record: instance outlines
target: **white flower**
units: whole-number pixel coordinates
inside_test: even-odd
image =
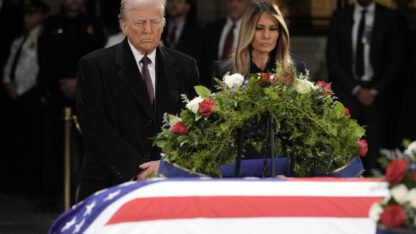
[[[243,84],[244,80],[244,78],[241,74],[237,73],[235,73],[231,75],[226,74],[223,78],[224,83],[230,88],[234,88],[239,87]]]
[[[382,206],[377,202],[378,203],[374,203],[371,207],[369,211],[369,218],[376,222],[378,222],[380,218],[381,213],[382,215],[383,210]]]
[[[412,156],[412,155],[416,155],[416,141],[415,141],[411,143],[405,151],[404,153],[407,155]]]
[[[305,69],[305,74],[308,78],[310,75],[310,71],[307,69]]]
[[[307,80],[302,79],[298,79],[296,83],[296,90],[298,93],[305,94],[309,93],[312,90],[314,90],[318,88],[311,82]]]
[[[409,191],[407,187],[403,184],[399,184],[399,185],[394,186],[391,190],[392,197],[400,204],[404,204],[407,200],[407,198]]]
[[[190,102],[186,104],[186,108],[190,110],[194,113],[196,114],[197,113],[199,109],[199,105],[203,100],[203,98],[199,96],[197,97],[196,97],[190,101]]]
[[[406,201],[409,202],[411,207],[416,208],[416,188],[412,188],[409,192],[407,196]]]

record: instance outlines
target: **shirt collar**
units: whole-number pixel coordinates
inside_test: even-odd
[[[232,21],[233,20],[229,17],[227,17],[226,24],[227,25],[231,26],[230,27],[235,23],[236,28],[240,28],[242,20],[242,19],[237,20],[236,22]]]
[[[39,32],[41,29],[41,25],[39,25],[37,26],[31,30],[29,32],[30,37],[31,35],[38,36]]]
[[[355,11],[357,12],[361,12],[363,10],[367,10],[367,13],[369,13],[373,14],[375,12],[375,8],[376,4],[377,3],[373,2],[366,7],[364,7],[357,3],[355,3]]]
[[[144,56],[144,54],[142,54],[131,44],[129,40],[128,41],[129,45],[133,53],[134,59],[135,57],[136,63],[138,63],[139,64],[141,60]],[[147,54],[148,58],[150,59],[152,63],[150,64],[154,65],[155,64],[156,54],[156,49],[155,49],[149,54]]]
[[[178,22],[175,24],[171,23],[170,22],[169,27],[170,31],[173,27],[175,27],[176,25],[177,29],[182,29],[184,27],[186,20],[185,18],[184,20],[182,20]]]

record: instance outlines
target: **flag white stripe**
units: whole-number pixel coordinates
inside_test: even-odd
[[[381,182],[351,182],[339,183],[335,182],[293,181],[288,182],[266,181],[197,181],[163,181],[163,182],[148,185],[133,192],[136,197],[161,197],[184,196],[194,195],[195,196],[317,196],[340,197],[379,197],[387,195],[387,183]]]
[[[136,222],[111,225],[100,228],[94,233],[105,234],[112,234],[116,233],[131,234],[182,234],[187,233],[210,234],[214,233],[219,234],[223,233],[226,234],[234,233],[243,234],[266,233],[303,234],[305,233],[310,234],[364,234],[375,233],[376,226],[370,219],[348,218],[245,218],[223,219],[207,219],[200,218],[196,219],[166,220],[147,222]]]

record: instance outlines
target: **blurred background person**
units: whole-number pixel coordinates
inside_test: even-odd
[[[56,209],[56,205],[59,197],[62,197],[63,191],[62,175],[63,171],[63,107],[68,106],[74,108],[74,98],[76,90],[77,80],[76,76],[78,62],[81,57],[92,51],[103,47],[106,39],[100,22],[94,17],[84,13],[84,0],[62,0],[61,11],[45,20],[43,32],[39,40],[39,64],[40,68],[39,81],[43,97],[43,140],[44,158],[43,195],[40,203],[39,208],[45,210],[51,210]],[[74,153],[73,160],[79,159],[79,146],[81,141],[76,138],[73,142]]]
[[[203,59],[201,62],[201,84],[209,87],[212,85],[211,76],[211,71],[213,62],[220,59],[228,59],[231,51],[236,47],[239,36],[242,16],[252,0],[226,0],[226,7],[227,15],[226,17],[207,24],[204,30],[203,37],[203,50],[204,48]]]
[[[105,44],[104,48],[107,48],[117,44],[123,41],[125,38],[126,37],[124,33],[120,30],[120,26],[118,26],[117,29],[119,29],[115,32],[117,33],[113,33],[109,35]],[[118,24],[120,24],[120,15],[118,15],[117,20]]]
[[[115,34],[114,34],[108,37],[108,38],[106,42],[104,47],[107,48],[109,47],[117,44],[124,40],[125,37],[124,33],[120,32]]]
[[[13,147],[13,156],[8,154],[9,161],[5,169],[8,173],[8,177],[7,181],[14,191],[20,193],[25,193],[25,195],[39,195],[39,191],[41,178],[41,172],[39,169],[41,166],[41,160],[39,134],[41,134],[40,121],[40,97],[37,85],[37,77],[39,69],[37,55],[38,37],[41,31],[41,24],[45,15],[49,12],[49,7],[41,1],[37,0],[27,1],[23,8],[24,17],[23,15],[24,34],[13,41],[5,68],[4,67],[3,83],[11,104],[5,111],[13,116],[9,123],[11,130],[8,136],[11,141],[9,145]],[[29,173],[34,181],[26,186],[19,186],[19,181],[23,181]]]
[[[189,18],[188,15],[192,7],[194,1],[190,0],[167,0],[167,9],[166,7],[167,19],[165,29],[162,35],[162,41],[165,46],[170,48],[175,49],[195,58],[199,61],[201,57],[202,52],[201,43],[201,36],[202,32],[198,25],[196,21]]]
[[[336,95],[344,105],[350,109],[352,118],[357,119],[360,124],[366,126],[366,136],[369,146],[369,153],[363,160],[366,171],[364,175],[370,175],[372,169],[379,169],[377,159],[380,155],[379,149],[386,146],[387,129],[390,119],[390,114],[394,111],[395,103],[394,103],[397,85],[401,83],[403,50],[401,42],[403,30],[399,16],[393,11],[371,0],[357,0],[356,3],[335,11],[331,20],[327,45],[327,63],[329,71],[329,77]]]
[[[402,43],[406,49],[402,56],[404,57],[405,61],[402,66],[403,74],[402,84],[398,90],[396,100],[397,106],[400,110],[393,114],[396,118],[396,124],[390,125],[391,131],[390,135],[395,138],[390,148],[393,148],[402,146],[403,139],[415,140],[416,138],[416,114],[416,106],[414,102],[416,99],[416,92],[414,91],[416,86],[416,70],[411,68],[416,68],[416,10],[414,9],[416,6],[416,1],[402,0],[396,0],[398,11],[403,17],[405,21],[405,36]]]

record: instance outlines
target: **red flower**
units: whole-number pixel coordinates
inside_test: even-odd
[[[272,76],[272,73],[268,72],[270,73],[262,73],[260,76],[261,79],[268,81],[270,81]]]
[[[288,69],[281,71],[281,73],[280,74],[282,82],[286,84],[290,84],[294,82],[293,73],[293,71],[289,69]]]
[[[260,81],[256,83],[257,86],[264,87],[266,83],[264,81]]]
[[[385,227],[390,228],[398,228],[402,226],[403,226],[404,222],[405,213],[403,208],[399,205],[390,205],[385,208],[385,209],[381,215],[381,222]]]
[[[359,153],[357,153],[361,156],[359,157],[365,157],[367,155],[368,149],[368,145],[365,139],[360,139],[362,140],[359,140],[357,144],[359,145],[360,149]]]
[[[188,130],[186,126],[182,121],[179,121],[177,122],[173,125],[171,130],[174,134],[179,135],[186,135],[188,134]]]
[[[204,99],[199,105],[199,111],[202,115],[206,117],[210,116],[214,113],[215,107],[214,101],[210,99]]]
[[[256,85],[262,87],[263,87],[276,81],[276,79],[273,73],[269,72],[270,73],[261,73],[260,76],[260,81],[256,82]]]
[[[412,181],[416,182],[416,172],[412,172],[414,173],[411,173],[411,177]]]
[[[323,94],[327,95],[331,95],[332,91],[332,88],[331,84],[328,83],[323,81],[317,81],[317,83],[316,84],[322,88],[322,90]]]
[[[260,78],[264,81],[268,83],[273,83],[276,79],[274,75],[272,75],[274,74],[270,72],[268,73],[262,73],[260,76]]]
[[[290,84],[294,82],[294,79],[291,77],[282,77],[282,82],[286,84]]]
[[[388,182],[393,184],[402,182],[404,180],[406,171],[407,171],[408,167],[408,161],[403,159],[399,160],[392,160],[388,166],[386,171],[385,180]]]
[[[344,110],[345,115],[348,120],[350,117],[351,117],[349,109],[345,107]]]

